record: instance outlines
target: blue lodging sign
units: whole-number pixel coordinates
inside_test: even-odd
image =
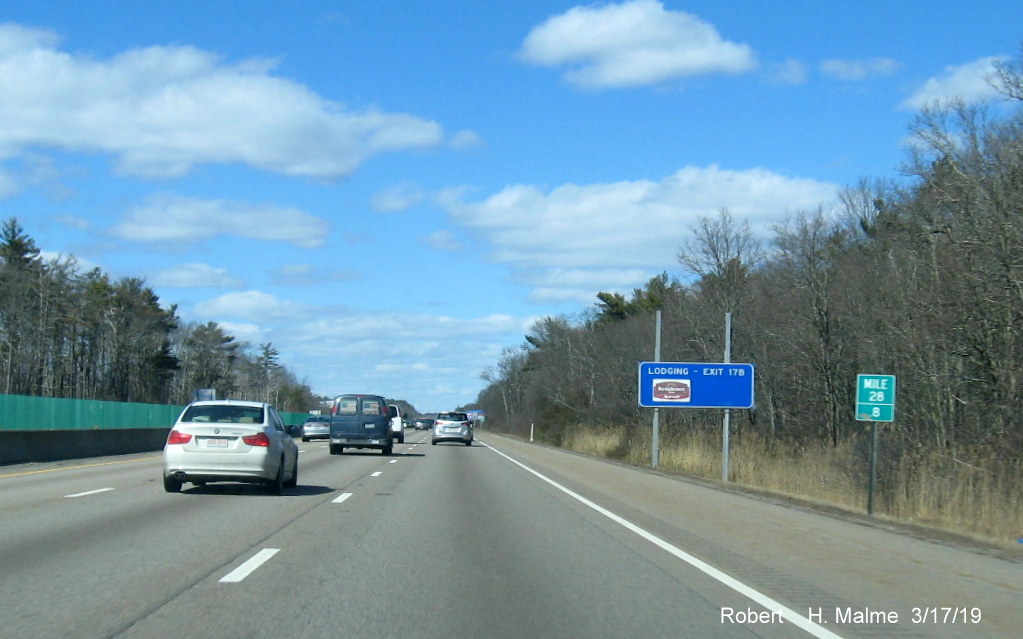
[[[754,365],[747,363],[696,363],[674,362],[640,362],[638,395],[640,407],[740,408],[751,409],[754,405]]]

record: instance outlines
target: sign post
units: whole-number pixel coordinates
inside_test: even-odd
[[[871,421],[872,436],[867,511],[871,516],[874,511],[874,498],[876,486],[879,422],[893,422],[895,409],[896,376],[892,375],[858,374],[857,379],[856,408],[855,412],[857,421]]]
[[[660,443],[659,414],[659,408],[655,407],[653,412],[652,433],[652,468],[656,470],[659,466],[659,447]],[[656,313],[655,342],[654,362],[660,361],[661,357],[661,310],[657,308]]]
[[[654,417],[653,468],[658,466],[658,410],[665,407],[688,408],[724,408],[722,467],[723,481],[728,482],[728,449],[729,409],[734,408],[748,409],[754,407],[754,365],[750,363],[711,363],[663,362],[639,362],[638,377],[638,402],[640,407],[654,407]],[[659,355],[659,341],[656,355]]]

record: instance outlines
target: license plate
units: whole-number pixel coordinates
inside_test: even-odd
[[[206,440],[206,447],[211,448],[228,448],[229,443],[228,439],[220,438],[211,438]]]

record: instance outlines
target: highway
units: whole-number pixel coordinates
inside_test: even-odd
[[[162,490],[159,453],[44,464],[0,466],[0,638],[39,638],[478,637],[871,638],[1018,637],[1023,635],[1023,565],[1016,556],[915,535],[892,525],[869,525],[859,520],[483,433],[471,448],[456,444],[429,445],[429,433],[410,431],[391,457],[372,452],[329,456],[324,442],[301,443],[299,486],[272,497],[254,485],[214,484],[169,495]]]

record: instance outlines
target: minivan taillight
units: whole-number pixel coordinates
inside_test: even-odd
[[[270,446],[270,441],[268,437],[265,433],[261,432],[254,435],[243,436],[242,439],[244,443],[251,446],[266,447]]]
[[[168,437],[167,444],[177,445],[189,443],[192,437],[190,434],[183,433],[172,429]]]

